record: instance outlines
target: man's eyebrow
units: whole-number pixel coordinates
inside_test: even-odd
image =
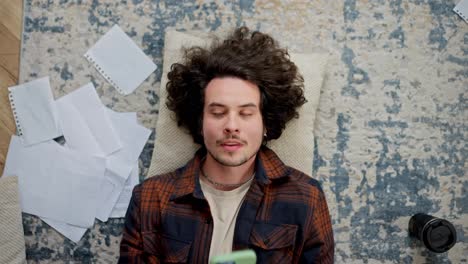
[[[208,107],[226,107],[226,106],[220,103],[213,102],[209,104]]]
[[[253,103],[248,103],[246,104],[245,104],[238,106],[242,108],[251,107],[255,107],[256,109],[257,105]]]
[[[210,107],[226,107],[226,105],[220,103],[214,102],[211,103],[207,106]],[[253,103],[245,103],[247,104],[243,104],[239,106],[240,108],[255,107],[256,109],[257,105]]]

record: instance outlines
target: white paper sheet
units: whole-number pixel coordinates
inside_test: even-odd
[[[107,157],[108,165],[105,174],[105,179],[101,188],[98,209],[95,217],[102,221],[107,221],[125,185],[127,180],[139,157],[152,131],[138,124],[136,113],[119,113],[106,108],[108,115],[122,143],[122,149],[114,153]]]
[[[115,218],[120,218],[125,216],[131,197],[133,189],[139,182],[138,173],[138,162],[134,167],[128,179],[122,192],[119,197],[117,202],[110,215],[110,217]],[[66,237],[72,241],[78,243],[86,232],[89,229],[71,225],[63,222],[50,219],[50,218],[41,217],[41,219],[53,228]]]
[[[138,162],[133,169],[131,174],[127,180],[123,189],[109,217],[112,218],[120,218],[125,217],[126,212],[128,208],[132,194],[133,189],[138,183],[139,185],[139,173]]]
[[[141,125],[138,122],[136,113],[133,112],[129,113],[122,113],[116,112],[110,109],[106,108],[107,113],[113,125],[118,132],[117,132],[122,143],[122,151],[115,152],[110,156],[116,159],[124,161],[133,169],[135,163],[138,159],[152,131]]]
[[[54,99],[50,88],[49,77],[44,77],[39,79],[16,86],[10,87],[8,88],[11,107],[14,115],[18,134],[25,145],[31,145],[52,139],[61,136],[61,132],[58,120],[57,112]]]
[[[56,101],[61,125],[64,136],[68,146],[73,149],[84,153],[102,156],[106,156],[122,148],[122,146],[118,136],[111,123],[104,106],[100,100],[91,82],[60,98]]]
[[[100,192],[96,214],[96,218],[104,222],[108,220],[110,214],[114,206],[117,201],[120,194],[125,186],[126,178],[123,178],[108,170],[106,170],[104,180],[100,189]]]
[[[18,175],[21,205],[23,212],[40,216],[82,227],[91,227],[94,221],[97,205],[98,194],[104,175],[106,160],[102,158],[77,152],[63,147],[54,141],[48,141],[31,146],[25,147],[17,136],[12,136],[3,175]]]
[[[41,219],[57,231],[74,242],[76,243],[79,242],[88,229],[89,228],[86,228],[75,226],[62,222],[54,220],[49,218],[41,217]]]
[[[454,7],[453,11],[457,13],[464,21],[468,23],[468,0],[462,0]]]
[[[118,25],[114,25],[104,36],[100,38],[96,44],[83,55],[90,61],[106,80],[110,83],[121,93],[127,95],[134,91],[157,67]]]

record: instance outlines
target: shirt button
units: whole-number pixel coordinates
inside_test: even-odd
[[[270,240],[269,239],[265,239],[264,242],[264,244],[267,244],[265,245],[269,244]]]

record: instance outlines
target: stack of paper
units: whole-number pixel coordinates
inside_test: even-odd
[[[5,176],[18,176],[22,211],[41,217],[47,223],[74,242],[79,241],[89,227],[93,226],[95,217],[105,222],[110,217],[123,217],[128,206],[131,191],[138,182],[138,158],[149,136],[151,131],[138,124],[136,113],[118,113],[106,108],[101,102],[93,85],[90,83],[55,101],[50,96],[46,103],[34,103],[35,97],[22,98],[31,102],[39,112],[49,113],[51,124],[56,119],[66,142],[63,146],[51,139],[57,136],[56,129],[41,130],[41,138],[50,138],[31,144],[24,141],[25,135],[11,137],[4,173]],[[29,89],[34,89],[35,83],[27,83]],[[44,87],[42,82],[36,82],[40,87]],[[16,109],[22,107],[16,104]]]
[[[73,241],[79,241],[88,228],[93,226],[95,217],[104,222],[110,217],[123,217],[129,204],[132,189],[138,182],[138,158],[151,132],[137,123],[136,113],[118,113],[104,107],[91,83],[86,85],[55,101],[51,91],[48,76],[31,82],[9,88],[9,97],[16,123],[18,135],[11,138],[3,176],[18,176],[22,210],[24,212],[37,215],[50,225]],[[155,65],[118,25],[114,25],[97,43],[86,52],[85,56],[107,80],[121,93],[127,95],[135,89],[156,69]],[[52,140],[62,135],[66,141],[63,146]]]
[[[88,227],[93,226],[96,209],[96,201],[105,170],[105,158],[88,155],[65,148],[54,141],[49,141],[28,147],[24,146],[17,136],[12,136],[8,153],[4,174],[18,176],[21,202],[23,212],[58,220],[79,226]]]

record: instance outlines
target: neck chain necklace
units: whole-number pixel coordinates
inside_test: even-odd
[[[255,174],[253,174],[250,178],[245,181],[240,183],[232,184],[220,183],[215,181],[205,174],[202,167],[204,163],[205,159],[205,158],[201,161],[200,170],[201,174],[207,181],[213,185],[218,187],[229,188],[235,188],[239,187],[248,182],[254,178]]]

